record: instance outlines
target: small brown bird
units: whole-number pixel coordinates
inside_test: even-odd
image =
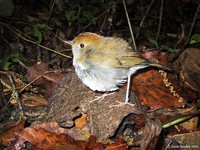
[[[130,87],[131,75],[136,73],[140,69],[147,68],[145,67],[153,66],[166,69],[166,67],[158,64],[152,63],[141,57],[139,53],[134,51],[128,42],[127,42],[121,38],[113,37],[107,37],[101,36],[94,33],[86,32],[80,34],[75,38],[71,41],[64,41],[72,46],[73,58],[73,63],[75,70],[77,74],[84,84],[94,91],[99,91],[103,92],[110,91],[114,91],[116,90],[128,80],[127,86],[127,90],[126,94],[125,103],[128,103],[129,99],[129,93]]]

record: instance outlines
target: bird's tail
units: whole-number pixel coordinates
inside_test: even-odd
[[[162,69],[168,71],[172,72],[173,71],[172,68],[168,67],[169,66],[164,66],[160,64],[155,63],[152,63],[148,65],[150,66]]]

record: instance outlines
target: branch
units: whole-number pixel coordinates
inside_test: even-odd
[[[137,50],[137,49],[134,36],[133,33],[132,27],[130,21],[129,16],[127,10],[126,5],[124,0],[122,0],[123,2],[124,8],[126,15],[129,27],[132,39],[133,43],[133,45],[136,52]]]

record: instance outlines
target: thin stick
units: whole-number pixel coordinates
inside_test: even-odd
[[[156,0],[152,0],[146,12],[145,13],[145,14],[142,19],[140,23],[138,33],[136,35],[136,40],[138,38],[140,31],[145,20],[148,14],[151,9],[151,8],[153,5],[155,1]]]
[[[51,71],[45,71],[45,72],[39,75],[37,76],[39,77],[37,77],[30,82],[22,88],[19,92],[19,93],[23,92],[26,88],[32,84],[40,78],[44,76],[46,74],[50,72]]]
[[[124,0],[122,0],[123,2],[123,4],[126,15],[129,27],[129,28],[131,35],[133,43],[133,45],[136,52],[137,50],[135,39],[134,37],[132,28],[129,17],[127,10],[126,5]]]
[[[160,14],[159,19],[160,17],[159,22],[159,24],[157,33],[156,37],[156,41],[158,41],[158,40],[160,33],[162,21],[163,11],[164,0],[161,0]]]
[[[199,12],[200,7],[200,3],[199,2],[197,9],[195,13],[195,15],[193,19],[193,21],[191,25],[190,31],[189,32],[188,39],[190,40],[194,26]]]
[[[55,5],[55,0],[53,0],[49,13],[48,18],[46,23],[47,25],[49,21],[54,7]]]
[[[67,58],[73,58],[70,56],[68,56],[59,52],[44,46],[37,43],[37,42],[30,40],[19,34],[21,32],[19,31],[18,30],[11,27],[10,25],[3,23],[0,22],[0,26],[1,25],[7,28],[13,32],[18,36],[23,39],[23,40],[36,45],[42,48],[50,51],[59,55],[63,56]]]
[[[24,116],[23,108],[23,104],[21,103],[23,103],[19,97],[19,94],[17,90],[14,82],[12,76],[8,74],[8,77],[11,83],[12,87],[12,93],[10,99],[11,100],[12,99],[16,99],[19,105],[19,110],[22,116]]]
[[[193,117],[194,116],[187,116],[183,117],[168,123],[163,125],[162,127],[164,128],[168,128],[175,125],[179,123],[187,120]]]

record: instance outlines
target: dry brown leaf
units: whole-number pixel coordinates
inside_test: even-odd
[[[79,118],[75,120],[75,125],[78,129],[79,128],[86,124],[86,120],[87,114],[81,114],[83,115]]]
[[[20,130],[24,128],[24,124],[25,122],[24,120],[20,120],[20,121],[13,123],[12,123],[8,125],[10,127],[4,127],[7,128],[4,132],[4,129],[2,129],[3,131],[1,134],[1,141],[2,145],[6,146],[10,145],[13,140],[14,136],[14,134],[15,132]]]
[[[152,110],[156,110],[162,108],[166,108],[173,109],[178,108],[182,106],[182,104],[179,98],[173,95],[164,83],[164,77],[157,71],[160,69],[152,68],[147,68],[149,69],[140,70],[140,71],[137,75],[133,75],[132,84],[132,89],[141,103],[146,106],[150,108],[152,112]],[[158,51],[149,51],[142,54],[144,58],[145,58],[152,62],[166,65],[168,61],[168,57],[170,57],[165,53],[161,53]],[[169,71],[167,74],[167,79],[171,82],[175,80],[171,77],[169,77]],[[175,91],[179,88],[178,87],[177,82],[173,84]]]
[[[121,139],[117,139],[114,143],[110,144],[107,145],[105,149],[106,150],[128,150],[128,146],[126,142],[125,144],[125,141]]]
[[[57,73],[49,71],[48,70],[48,69],[45,63],[41,62],[38,62],[32,66],[28,67],[27,68],[27,72],[26,77],[28,81],[28,82],[32,82],[33,80],[37,79],[34,83],[34,84],[39,85],[47,84],[45,83],[48,81],[49,81],[57,83],[63,76],[61,73]]]
[[[34,95],[27,93],[25,94],[23,94],[21,95],[23,99],[25,107],[26,106],[31,107],[42,106],[46,106],[48,105],[48,101],[41,95]],[[13,99],[11,102],[11,104],[17,105],[19,103],[15,100],[17,99]]]
[[[43,86],[45,94],[44,93],[45,97],[49,97],[50,96],[52,92],[52,88],[62,79],[63,75],[62,73],[54,71],[48,71],[47,65],[45,63],[41,62],[38,62],[32,66],[28,67],[26,67],[27,71],[27,74],[24,76],[26,77],[28,82],[33,82],[33,84],[38,85],[39,85]]]
[[[142,73],[141,73],[135,77],[133,77],[132,84],[132,91],[134,91],[134,92],[139,100],[140,100],[142,104],[150,108],[152,109],[150,110],[156,110],[162,108],[166,108],[173,109],[178,108],[182,106],[182,104],[177,97],[174,96],[172,92],[171,94],[168,88],[167,88],[163,82],[163,78],[159,73],[157,70],[150,70]]]
[[[181,145],[183,149],[186,144],[188,150],[189,149],[199,149],[200,147],[200,131],[198,131],[196,132],[187,133],[172,135],[174,136],[170,136],[168,137],[174,138],[181,144],[180,147]]]
[[[57,146],[60,146],[66,144],[73,144],[74,140],[70,137],[66,135],[62,134],[59,134],[59,135],[48,131],[42,128],[41,128],[37,130],[33,128],[25,128],[24,130],[16,132],[15,134],[20,138],[31,143],[35,146],[39,148],[46,149],[54,147],[56,149]],[[17,144],[18,146],[20,141],[19,140],[15,143],[15,147]]]
[[[184,86],[190,90],[196,91],[200,90],[200,58],[200,49],[194,48],[187,48],[181,55],[179,59],[180,65],[181,65],[180,78],[184,84]]]
[[[84,128],[76,128],[78,127],[71,128],[69,129],[60,127],[57,122],[49,122],[41,123],[35,122],[30,126],[33,128],[37,130],[41,128],[43,128],[48,131],[51,132],[55,133],[56,134],[66,134],[73,138],[73,139],[78,140],[88,140],[88,138],[89,138],[91,134],[90,135],[89,129],[82,127]]]

